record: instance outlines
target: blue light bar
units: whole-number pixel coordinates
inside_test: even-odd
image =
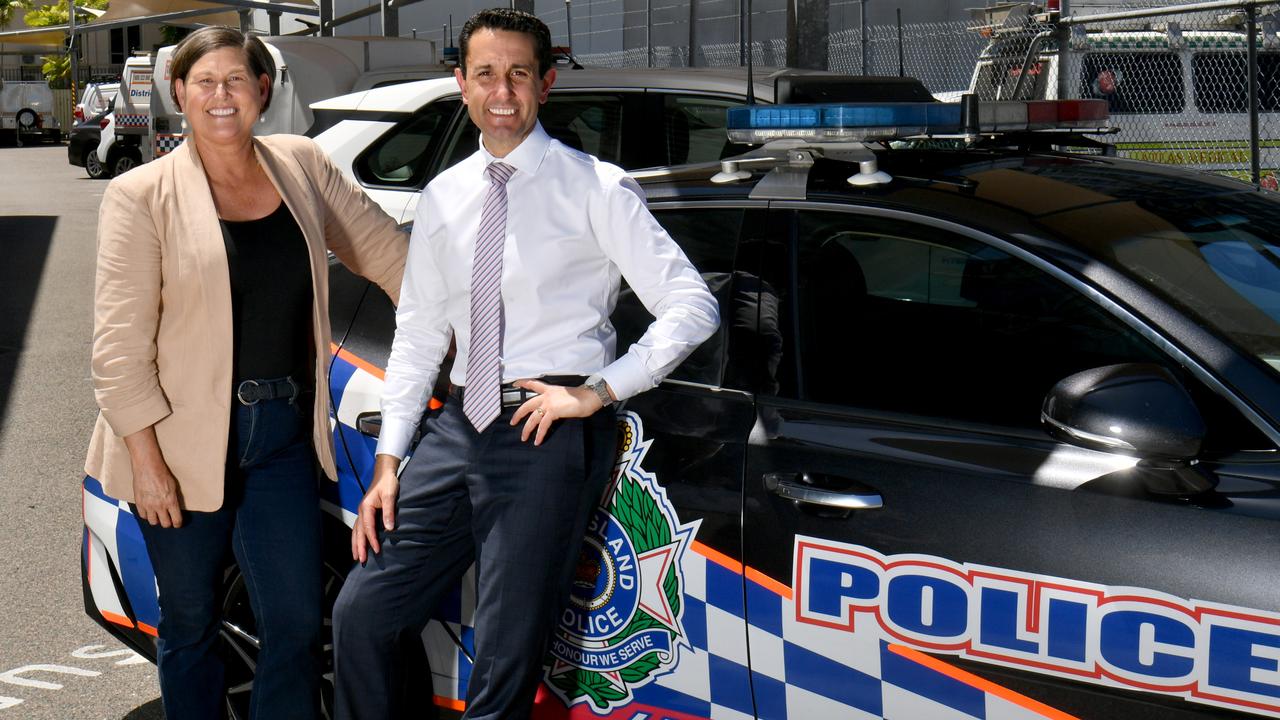
[[[727,110],[727,127],[729,138],[735,142],[757,143],[782,138],[865,140],[888,139],[917,135],[954,134],[961,131],[961,109],[959,104],[932,102],[904,102],[900,103],[855,103],[735,107]]]

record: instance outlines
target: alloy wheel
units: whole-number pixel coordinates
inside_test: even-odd
[[[251,695],[258,654],[261,646],[244,579],[237,566],[233,566],[226,580],[222,611],[221,646],[226,675],[226,714],[229,720],[248,720]],[[324,719],[329,720],[333,717],[334,693],[332,623],[331,610],[343,583],[343,576],[327,562],[324,567],[324,613],[322,639],[321,711]]]

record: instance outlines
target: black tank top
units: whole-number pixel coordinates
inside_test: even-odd
[[[296,221],[282,201],[277,209],[266,217],[249,221],[221,221],[227,245],[233,304],[234,354],[233,376],[236,384],[248,379],[271,379],[292,375],[296,380],[309,382],[312,350],[312,281],[306,241]]]

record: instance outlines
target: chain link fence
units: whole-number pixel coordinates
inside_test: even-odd
[[[1151,10],[1140,17],[1114,17],[1125,13],[1108,13],[1111,19],[1074,18],[1063,26],[1047,23],[1033,15],[997,18],[976,29],[990,38],[978,56],[970,90],[982,99],[1093,98],[1106,100],[1117,133],[1107,138],[1122,156],[1219,172],[1252,181],[1253,139],[1249,75],[1249,9],[1240,7],[1191,12],[1150,3],[1135,3],[1130,10]],[[1280,39],[1279,4],[1254,5],[1254,37],[1257,54],[1257,146],[1259,179],[1264,186],[1276,188],[1275,173],[1280,164]]]
[[[1065,24],[1032,3],[974,11],[971,20],[911,23],[909,3],[904,3],[902,24],[832,28],[828,36],[827,69],[837,72],[878,75],[903,74],[918,78],[940,99],[952,100],[969,91],[986,100],[1049,98],[1098,98],[1107,100],[1116,133],[1106,138],[1122,156],[1219,172],[1251,180],[1251,140],[1246,11],[1240,7],[1189,12],[1164,0],[1133,0],[1107,8],[1111,16],[1123,11],[1149,11],[1148,17],[1097,20],[1075,15]],[[1280,159],[1280,4],[1256,4],[1258,154],[1261,184],[1275,188]],[[736,66],[742,63],[742,47],[737,42],[694,46],[692,55],[688,44],[670,43],[610,52],[577,54],[583,65],[612,68],[633,67]],[[755,38],[751,46],[753,62],[761,66],[785,66],[787,50],[785,37]],[[684,12],[674,5],[661,26],[644,29],[644,17],[624,19],[639,36],[669,40],[683,36],[676,20]],[[719,17],[718,22],[737,22],[737,17]]]

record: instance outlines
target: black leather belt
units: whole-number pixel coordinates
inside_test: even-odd
[[[503,407],[519,406],[528,400],[537,397],[538,393],[507,383],[501,386],[501,402]],[[577,375],[554,375],[532,378],[546,384],[570,387],[581,386],[585,381],[587,376]],[[451,386],[450,395],[460,401],[464,396],[465,388],[460,386]]]
[[[279,379],[269,380],[247,380],[240,383],[235,394],[237,400],[243,405],[250,406],[264,400],[286,399],[294,400],[301,394],[302,388],[291,376]]]

